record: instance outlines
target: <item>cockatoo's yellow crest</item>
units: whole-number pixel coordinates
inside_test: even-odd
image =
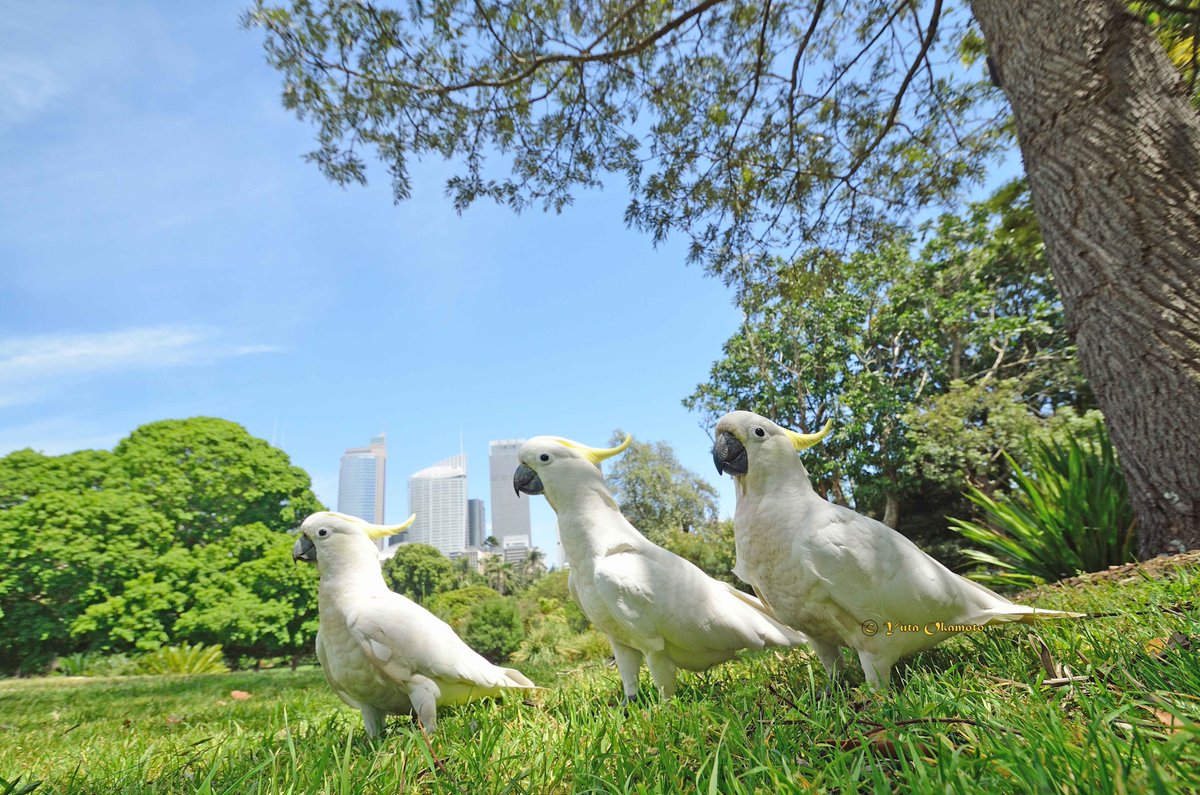
[[[815,445],[825,438],[831,432],[832,424],[832,419],[828,419],[820,431],[810,434],[803,434],[787,429],[783,429],[788,436],[796,450],[799,451],[806,449]]]
[[[560,443],[579,452],[589,461],[597,466],[604,460],[619,454],[628,448],[632,441],[632,435],[627,433],[624,440],[620,445],[610,448],[594,448],[560,437],[553,437]]]
[[[378,525],[368,522],[362,518],[336,512],[328,512],[363,527],[367,535],[373,540],[377,540],[394,535],[407,529],[415,522],[415,512],[405,522],[395,525]]]

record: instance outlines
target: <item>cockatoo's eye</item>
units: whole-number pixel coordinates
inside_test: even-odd
[[[539,456],[539,460],[543,462],[548,462],[550,459],[550,455],[546,453],[544,453]]]
[[[765,432],[763,428],[759,427],[760,428],[754,428],[754,432],[756,436],[761,438],[766,436]]]
[[[324,537],[328,534],[328,530],[324,528],[321,528],[317,533],[319,537]]]

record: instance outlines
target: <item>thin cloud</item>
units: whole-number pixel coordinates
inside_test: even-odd
[[[32,402],[51,384],[68,379],[139,369],[153,369],[210,363],[220,359],[277,352],[277,347],[259,344],[231,344],[223,342],[215,330],[195,327],[157,326],[136,328],[90,334],[60,334],[0,339],[0,407]]]
[[[0,58],[0,129],[21,123],[35,117],[54,102],[65,91],[64,82],[49,64],[15,54]]]

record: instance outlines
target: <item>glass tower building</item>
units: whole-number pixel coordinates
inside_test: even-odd
[[[468,531],[466,544],[468,548],[480,548],[487,536],[485,520],[485,508],[483,499],[468,499]]]
[[[372,438],[368,447],[346,449],[340,464],[337,508],[339,512],[358,517],[377,524],[384,524],[385,504],[384,500],[386,459],[386,445],[384,433]]]
[[[385,435],[381,434],[371,439],[367,447],[346,449],[340,461],[337,511],[358,517],[377,524],[385,524],[386,444]],[[376,543],[381,548],[388,538]]]
[[[468,531],[467,484],[467,456],[461,453],[437,463],[412,475],[409,480],[409,500],[411,512],[416,514],[416,520],[407,532],[407,541],[432,545],[448,557],[463,552],[466,547]]]
[[[505,547],[505,538],[511,536],[524,536],[527,544],[531,534],[530,499],[518,497],[513,488],[513,474],[519,464],[517,456],[524,439],[490,441],[489,448],[490,490],[492,519],[491,535],[496,537],[501,548]]]

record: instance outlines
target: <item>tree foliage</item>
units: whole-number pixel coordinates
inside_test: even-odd
[[[391,589],[421,604],[440,593],[454,589],[456,582],[456,574],[452,562],[434,546],[417,543],[407,543],[397,546],[394,554],[384,562],[382,567],[385,580]]]
[[[284,75],[283,103],[317,127],[318,148],[308,156],[328,177],[342,184],[366,181],[362,149],[372,146],[387,165],[397,200],[411,195],[409,161],[431,152],[459,162],[461,170],[446,186],[459,209],[484,196],[520,209],[533,205],[559,209],[570,202],[573,188],[597,186],[610,174],[631,186],[627,221],[660,239],[676,228],[691,236],[694,255],[721,273],[741,266],[741,256],[787,248],[812,239],[868,235],[880,220],[949,194],[981,173],[984,159],[1006,136],[977,45],[969,17],[941,2],[883,4],[877,0],[800,4],[707,0],[690,3],[559,3],[446,0],[432,5],[298,1],[279,6],[260,0],[245,21],[263,28],[268,59]],[[498,152],[512,163],[509,175],[489,173],[487,159]],[[954,69],[961,58],[974,68]]]
[[[479,603],[472,608],[468,616],[462,635],[464,642],[480,654],[494,663],[502,663],[519,647],[524,634],[521,620],[515,601],[511,599],[497,596]]]
[[[713,486],[679,463],[672,447],[666,441],[646,442],[634,440],[621,456],[613,460],[605,478],[625,516],[641,533],[658,544],[673,532],[688,532],[716,521],[718,512],[717,492]],[[617,445],[624,437],[624,432],[616,429],[610,442]]]
[[[930,491],[961,492],[971,477],[1005,478],[998,467],[979,464],[1003,459],[999,453],[1059,407],[1088,407],[1091,399],[1079,371],[1022,182],[1008,186],[961,217],[945,213],[927,225],[924,241],[898,234],[888,245],[842,257],[829,252],[778,265],[775,283],[747,287],[738,298],[745,317],[741,330],[724,344],[724,356],[683,404],[702,413],[709,424],[733,408],[752,410],[798,431],[812,431],[832,418],[835,432],[818,447],[805,453],[806,466],[820,491],[836,501],[876,514],[894,526],[900,524],[900,505]]]
[[[316,579],[312,572],[291,564],[289,531],[301,516],[319,508],[305,473],[289,463],[287,456],[230,422],[207,417],[145,425],[110,451],[84,451],[54,457],[23,449],[0,459],[0,622],[0,670],[39,670],[56,655],[82,651],[150,651],[170,642],[222,644],[229,655],[267,656],[299,653],[309,647],[316,628]]]

